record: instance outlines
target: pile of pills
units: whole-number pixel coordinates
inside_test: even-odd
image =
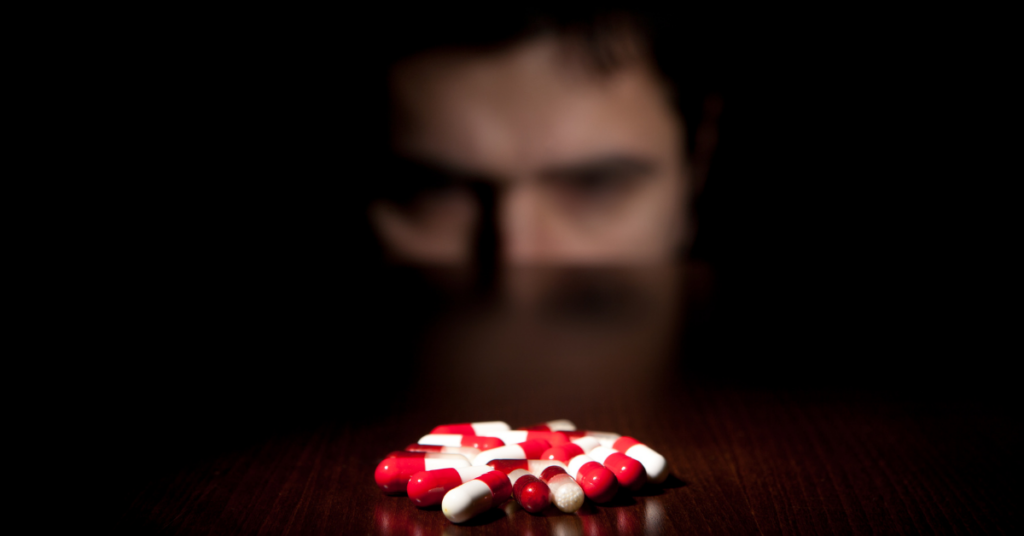
[[[570,420],[558,420],[513,430],[503,421],[440,425],[404,450],[390,453],[376,468],[375,481],[385,494],[407,494],[416,506],[425,507],[440,504],[443,514],[454,523],[465,522],[513,498],[527,512],[538,513],[552,504],[562,512],[573,513],[580,509],[586,497],[597,503],[609,502],[621,488],[636,491],[648,482],[656,484],[663,482],[667,476],[667,465],[664,457],[635,439],[614,433],[578,430]]]

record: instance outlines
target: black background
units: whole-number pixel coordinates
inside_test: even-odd
[[[83,272],[96,273],[80,289],[81,346],[104,356],[83,378],[91,387],[85,401],[104,453],[100,464],[121,469],[104,477],[127,490],[147,473],[138,468],[178,464],[211,448],[318,422],[326,400],[338,409],[329,418],[364,421],[394,410],[388,390],[366,380],[410,361],[417,331],[442,302],[413,271],[383,265],[363,213],[384,148],[382,65],[373,45],[394,38],[391,14],[246,12],[155,14],[114,44],[109,68],[92,73],[98,80],[124,80],[104,124],[117,133],[99,154],[114,176],[97,181],[92,213],[81,236]],[[719,143],[706,187],[696,200],[698,232],[691,260],[708,264],[715,273],[713,299],[687,337],[688,366],[719,381],[753,385],[878,390],[910,398],[923,391],[955,393],[957,400],[1003,401],[1015,398],[1012,377],[1004,368],[1020,344],[1007,345],[1018,307],[1004,314],[1012,287],[997,281],[1012,245],[1008,214],[984,179],[1009,180],[992,160],[1005,142],[992,109],[1003,110],[998,56],[1002,34],[973,19],[913,12],[757,12],[701,8],[662,16],[688,30],[680,61],[696,57],[701,82],[723,98]]]

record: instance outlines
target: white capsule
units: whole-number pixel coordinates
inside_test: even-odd
[[[472,427],[477,436],[486,436],[493,432],[506,431],[510,430],[510,426],[506,423],[502,421],[490,421],[486,422],[482,422],[472,423]]]
[[[449,491],[442,500],[442,510],[445,516],[453,522],[458,523],[465,521],[496,506],[500,506],[505,501],[511,498],[512,492],[512,487],[507,475],[499,471],[490,471]]]
[[[598,446],[587,452],[588,457],[589,456],[599,463],[604,464],[607,457],[615,453],[619,452],[609,447]]]
[[[473,459],[472,465],[485,465],[493,460],[508,459],[540,459],[542,453],[550,447],[549,442],[542,440],[528,440],[515,445],[508,445],[483,451]]]
[[[550,431],[575,431],[576,427],[574,423],[567,419],[556,419],[558,420],[548,421],[545,423],[548,427]]]
[[[480,452],[472,461],[472,465],[486,465],[494,460],[509,459],[526,459],[527,457],[523,449],[518,445],[508,445],[487,450]]]
[[[514,486],[517,480],[523,476],[532,474],[532,473],[523,469],[516,469],[508,473],[508,477],[514,488]]]
[[[569,461],[567,472],[571,475],[578,475],[579,471],[582,467],[584,465],[591,462],[595,462],[594,459],[585,454],[581,454],[574,457]]]
[[[664,481],[668,475],[666,458],[644,444],[635,444],[623,453],[640,462],[644,467],[648,474],[650,481],[654,483],[660,483]]]
[[[462,446],[462,434],[428,434],[421,437],[417,442],[418,444],[427,445],[438,446],[457,447]]]
[[[600,440],[598,438],[590,436],[585,436],[571,440],[572,443],[580,446],[584,453],[588,453],[595,448],[601,446]]]
[[[493,495],[487,484],[479,480],[471,480],[449,491],[442,500],[442,511],[446,518],[455,523],[460,523],[468,520],[492,508],[493,504]]]
[[[517,444],[525,441],[529,439],[529,432],[520,430],[510,430],[508,431],[501,431],[491,432],[492,436],[502,440],[507,445]]]
[[[488,436],[490,432],[501,431],[506,431],[510,429],[507,423],[500,421],[489,421],[485,422],[478,422],[466,423],[448,424],[436,426],[431,432],[437,434],[458,434],[482,436]]]
[[[469,461],[466,457],[459,454],[429,453],[425,453],[426,455],[423,459],[424,470],[428,471],[445,468],[452,468],[465,467],[469,465]]]
[[[567,474],[562,473],[554,476],[547,481],[551,494],[553,504],[561,511],[567,513],[571,513],[575,512],[581,508],[585,499],[585,495],[582,489],[579,485],[572,477]]]
[[[542,472],[549,467],[554,466],[562,468],[563,470],[567,469],[566,465],[560,461],[556,460],[528,460],[529,471],[536,476],[540,477]]]

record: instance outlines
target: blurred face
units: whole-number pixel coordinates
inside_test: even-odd
[[[428,263],[470,262],[482,242],[490,239],[500,259],[509,264],[627,264],[670,259],[687,235],[683,130],[657,78],[642,61],[634,61],[602,75],[590,67],[562,41],[544,36],[493,52],[438,51],[417,56],[395,67],[392,79],[396,120],[393,142],[397,153],[405,159],[406,194],[375,202],[369,214],[385,246],[400,260]]]

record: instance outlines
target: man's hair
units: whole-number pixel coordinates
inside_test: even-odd
[[[707,71],[707,62],[700,55],[700,32],[690,32],[693,24],[682,24],[688,20],[650,11],[609,8],[532,10],[524,7],[478,13],[471,11],[445,11],[434,8],[403,14],[402,19],[389,24],[387,34],[381,42],[384,66],[389,69],[403,59],[431,50],[496,50],[536,37],[552,35],[571,45],[588,67],[599,73],[611,73],[631,62],[640,61],[648,63],[664,84],[670,100],[678,112],[686,129],[687,149],[693,151],[696,127],[700,124],[704,99],[712,88]]]

